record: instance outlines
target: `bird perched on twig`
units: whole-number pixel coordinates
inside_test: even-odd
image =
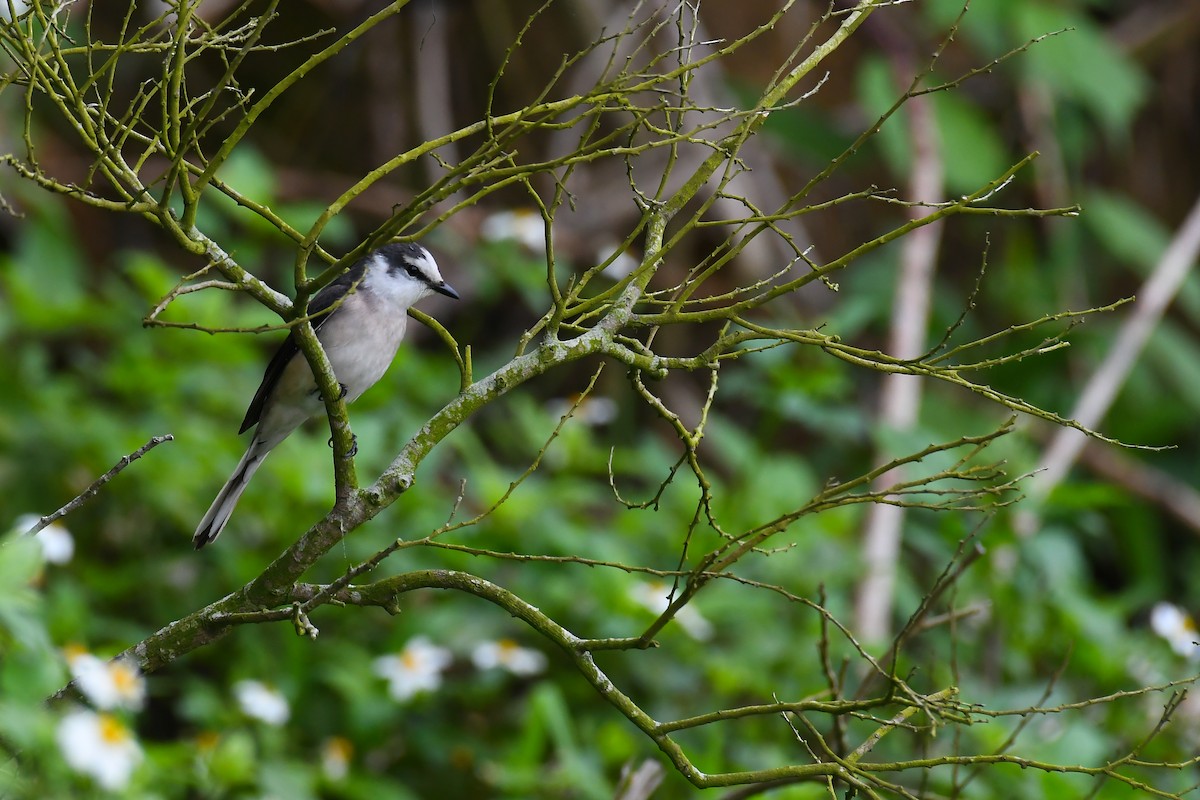
[[[460,295],[444,281],[430,252],[417,244],[388,244],[368,254],[313,297],[307,309],[315,331],[348,403],[354,401],[381,378],[391,363],[405,334],[408,309],[416,302],[434,292],[456,299]],[[291,333],[270,360],[238,433],[257,425],[245,454],[199,524],[192,540],[197,550],[214,541],[223,530],[248,482],[271,450],[308,419],[324,411],[324,403],[308,363]]]

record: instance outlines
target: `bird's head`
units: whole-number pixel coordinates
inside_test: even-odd
[[[418,300],[432,293],[439,293],[454,299],[459,299],[459,293],[443,279],[432,255],[422,246],[410,243],[388,244],[370,254],[365,283],[371,291],[383,294],[405,306],[410,306]]]

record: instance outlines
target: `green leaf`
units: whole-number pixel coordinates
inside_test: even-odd
[[[1171,320],[1162,321],[1147,344],[1146,356],[1156,368],[1162,381],[1171,389],[1176,402],[1182,404],[1196,412],[1200,412],[1200,345],[1192,334],[1182,329]]]
[[[1011,17],[1014,30],[1022,38],[1031,39],[1056,31],[1064,31],[1035,44],[1018,62],[1030,81],[1044,84],[1059,96],[1076,101],[1102,123],[1110,136],[1120,139],[1127,138],[1132,117],[1146,97],[1147,79],[1138,66],[1085,17],[1060,4],[1036,2],[1016,4]]]
[[[884,113],[904,91],[896,84],[890,65],[882,56],[867,56],[864,60],[856,76],[856,87],[858,100],[868,117],[873,120]],[[893,114],[870,141],[878,148],[893,175],[902,176],[908,174],[912,148],[910,137],[900,118]]]
[[[1169,229],[1143,206],[1136,203],[1125,194],[1096,190],[1088,193],[1084,198],[1082,220],[1101,245],[1103,250],[1119,261],[1134,267],[1139,275],[1148,277],[1168,246],[1172,235]],[[1200,281],[1194,273],[1181,286],[1176,302],[1187,314],[1191,321],[1200,323]]]
[[[1169,233],[1163,225],[1142,206],[1137,204],[1125,195],[1101,190],[1094,190],[1085,195],[1083,203],[1084,211],[1081,218],[1106,251],[1114,258],[1142,268],[1144,275],[1156,262],[1169,242]]]
[[[932,104],[940,139],[939,152],[944,164],[948,192],[962,194],[973,191],[994,178],[1010,165],[1011,160],[995,125],[962,90],[928,94],[921,99]],[[885,113],[904,91],[891,65],[882,57],[867,57],[857,75],[858,100],[867,115],[873,118]],[[912,171],[912,137],[906,125],[906,109],[902,106],[882,127],[873,139],[893,175],[899,178],[907,177]],[[906,82],[912,76],[898,76]]]
[[[209,760],[209,767],[214,777],[223,785],[231,785],[251,781],[256,773],[258,757],[257,748],[251,736],[245,731],[236,730],[223,734],[212,750]]]
[[[972,193],[997,177],[1011,164],[1012,160],[995,124],[968,95],[956,91],[936,93],[928,96],[933,105],[941,140],[940,153],[944,163],[946,192],[951,195]]]
[[[0,289],[7,289],[10,296],[3,299],[8,308],[3,316],[15,318],[17,324],[34,331],[54,331],[70,328],[88,317],[87,310],[92,307],[85,290],[84,271],[84,258],[76,244],[78,240],[71,230],[71,220],[58,204],[43,202],[36,206],[38,223],[25,226],[11,258],[0,254]],[[52,285],[55,291],[44,291]]]

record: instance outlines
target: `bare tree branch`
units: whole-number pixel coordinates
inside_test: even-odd
[[[40,517],[37,523],[25,532],[29,535],[33,535],[80,507],[98,493],[102,487],[123,470],[150,450],[165,442],[174,441],[174,436],[169,434],[153,437],[136,450],[118,460],[114,466],[94,481],[82,492],[66,504],[50,514]]]

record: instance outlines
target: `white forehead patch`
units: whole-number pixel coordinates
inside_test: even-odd
[[[435,284],[443,282],[438,265],[431,254],[423,247],[418,246],[418,252],[415,259],[421,272],[430,279],[430,282]]]

